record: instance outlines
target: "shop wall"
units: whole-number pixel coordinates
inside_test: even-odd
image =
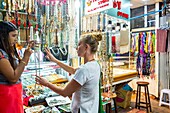
[[[149,82],[149,90],[150,94],[151,94],[157,97],[159,96],[159,86],[158,88],[160,80],[160,78],[159,80],[160,74],[159,70],[160,66],[159,62],[160,62],[159,58],[159,53],[155,51],[158,49],[156,47],[157,47],[156,42],[157,44],[157,38],[155,38],[155,50],[154,49],[155,53],[155,62],[152,67],[156,67],[154,69],[154,73],[150,74],[149,75],[149,76],[142,75],[144,76],[142,76],[138,79],[136,79],[129,83],[131,87],[135,90],[137,89],[137,85],[136,82],[139,81],[145,81]],[[141,18],[145,19],[143,21],[143,26],[145,26],[144,28],[140,28],[132,29],[132,33],[135,32],[141,33],[144,32],[151,32],[149,31],[155,32],[156,35],[156,29],[159,29],[159,15],[160,17],[159,13],[155,13],[150,16],[146,14],[150,12],[144,11],[142,12],[146,12],[142,15],[147,15],[145,18],[144,16]],[[152,24],[154,25],[150,26],[151,24],[148,23],[148,21],[147,17],[151,18],[150,17],[152,16],[153,17],[154,15],[155,21],[151,21],[154,23]],[[153,4],[155,5],[155,9],[152,11],[159,11],[160,9],[159,4],[161,3],[155,3],[157,4]],[[147,6],[143,6],[146,7],[143,9],[148,9]],[[139,14],[138,16],[140,16]],[[154,77],[151,77],[152,76]]]

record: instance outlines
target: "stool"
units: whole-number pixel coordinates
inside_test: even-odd
[[[102,95],[104,98],[108,98],[113,99],[115,111],[115,113],[119,112],[117,110],[116,99],[117,95],[114,93],[108,93],[104,92],[106,93],[102,93]],[[112,113],[111,104],[111,102],[108,102],[106,105],[106,113]]]
[[[161,104],[168,105],[169,105],[169,109],[170,107],[170,89],[162,89],[161,92],[160,97],[159,106],[161,106]],[[168,94],[169,98],[168,96],[169,100],[169,103],[166,102],[166,99],[167,98],[163,98],[165,99],[163,102],[162,99],[164,96],[164,94]]]
[[[141,106],[142,107],[147,109],[147,113],[149,112],[148,107],[150,108],[150,113],[152,110],[151,109],[151,105],[150,100],[148,86],[149,84],[150,83],[146,82],[140,81],[142,82],[137,82],[137,90],[136,101],[135,108],[137,108],[137,106],[139,110]],[[144,87],[145,91],[145,101],[147,102],[142,102],[140,101],[141,93],[141,87]],[[143,106],[139,104],[146,104],[146,106]]]

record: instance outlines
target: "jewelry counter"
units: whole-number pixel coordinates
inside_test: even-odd
[[[22,82],[23,86],[23,97],[25,112],[28,113],[45,113],[57,111],[56,113],[60,113],[56,107],[52,106],[52,103],[59,103],[57,104],[60,109],[67,109],[67,111],[69,111],[69,107],[67,107],[70,103],[69,98],[60,98],[60,100],[58,100],[59,95],[52,91],[50,89],[40,85],[35,84],[35,75],[44,77],[45,78],[52,83],[60,87],[65,87],[68,81],[67,77],[67,73],[54,63],[48,62],[41,62],[40,64],[42,65],[36,67],[34,63],[29,63],[28,66],[26,66],[24,71],[21,77]],[[65,100],[67,100],[67,103],[65,103]],[[48,104],[47,102],[48,100]]]

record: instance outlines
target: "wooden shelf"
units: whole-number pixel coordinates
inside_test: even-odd
[[[133,29],[131,30],[132,34],[134,32],[139,32],[148,31],[155,30],[155,27],[147,27],[145,28],[141,28]]]
[[[19,14],[26,15],[29,13],[23,12],[18,11],[17,13]],[[8,11],[4,9],[0,9],[1,12],[5,12]],[[35,14],[28,14],[31,16],[35,16]],[[15,13],[15,11],[10,11],[11,13]]]

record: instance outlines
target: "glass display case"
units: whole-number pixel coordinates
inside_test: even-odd
[[[48,80],[50,82],[57,86],[62,87],[64,87],[68,81],[68,73],[59,67],[56,63],[46,62],[40,62],[41,65],[40,66],[36,66],[35,63],[30,63],[26,66],[24,71],[22,75],[21,74],[21,78],[23,86],[23,94],[24,100],[29,97],[28,103],[24,103],[24,104],[28,104],[28,106],[32,106],[44,103],[46,101],[45,99],[50,97],[59,96],[58,94],[46,87],[36,84],[35,78],[35,76],[37,72],[37,76],[41,76]],[[65,63],[67,62],[62,61]]]

